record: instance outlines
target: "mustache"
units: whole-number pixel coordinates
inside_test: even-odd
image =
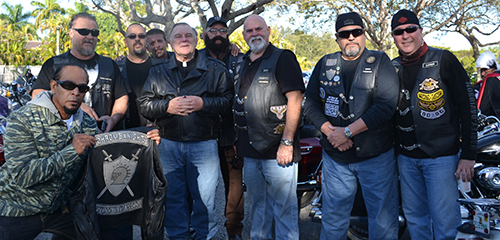
[[[255,36],[250,38],[250,42],[253,42],[255,40],[265,41],[264,40],[261,36]]]

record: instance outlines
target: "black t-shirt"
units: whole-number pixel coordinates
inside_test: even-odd
[[[127,58],[126,61],[127,79],[130,85],[131,91],[129,95],[129,119],[126,124],[126,129],[131,128],[143,126],[147,125],[147,121],[139,112],[138,106],[136,102],[137,97],[140,96],[143,87],[149,74],[150,69],[152,64],[151,58],[148,58],[145,62],[137,64],[132,62]]]
[[[33,89],[50,90],[50,82],[54,77],[55,72],[54,65],[54,56],[44,63],[36,81]],[[123,96],[128,94],[130,91],[128,83],[124,79],[116,62],[112,61],[113,67],[113,84],[112,95],[114,100],[118,99]],[[98,58],[103,56],[96,54],[91,59],[87,60],[81,60],[75,57],[68,51],[68,59],[70,63],[76,63],[86,67],[88,74],[90,69],[95,69],[96,65],[98,68]],[[111,112],[107,113],[97,113],[99,117],[105,115],[110,115]],[[89,82],[93,81],[90,78]],[[89,79],[91,76],[89,74]]]
[[[276,68],[276,78],[280,86],[282,93],[285,94],[286,92],[298,90],[304,92],[305,90],[300,66],[294,54],[288,51],[283,51],[278,60]],[[263,154],[259,152],[249,144],[249,140],[248,131],[242,130],[238,130],[238,139],[235,145],[237,146],[238,155],[258,159],[275,159],[279,144],[279,143],[267,152]],[[262,61],[262,56],[252,62],[249,57],[250,51],[245,54],[243,67],[241,77],[239,96],[245,96],[259,68]],[[246,126],[246,118],[236,116],[235,119],[236,123],[240,126]],[[235,103],[234,107],[236,111],[244,111],[243,106]],[[272,52],[269,45],[263,55],[264,56],[269,56]],[[299,141],[296,137],[295,141]]]

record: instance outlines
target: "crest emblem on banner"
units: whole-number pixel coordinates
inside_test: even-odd
[[[112,160],[112,155],[110,155],[104,150],[102,150],[103,154],[106,156],[103,162],[103,175],[106,186],[97,197],[99,199],[107,190],[115,197],[121,194],[124,189],[126,188],[131,196],[135,195],[132,190],[128,185],[135,173],[138,163],[136,160],[139,158],[137,157],[140,152],[140,148],[136,154],[132,154],[132,159],[130,160],[122,155],[117,158]]]
[[[282,119],[287,109],[287,105],[284,105],[280,106],[272,106],[270,107],[270,111],[274,113],[274,115],[275,113],[278,119]]]

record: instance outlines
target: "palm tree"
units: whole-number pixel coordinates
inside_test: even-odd
[[[0,19],[5,20],[7,25],[12,25],[13,30],[21,30],[26,26],[32,25],[28,20],[32,17],[30,13],[23,13],[23,7],[21,4],[17,4],[13,6],[5,2],[0,5],[8,12],[6,13],[0,14]]]
[[[32,13],[32,16],[35,17],[36,15],[35,26],[39,27],[44,20],[48,20],[49,22],[55,19],[56,19],[57,15],[61,14],[65,14],[65,9],[60,6],[57,2],[57,0],[45,0],[45,2],[44,3],[37,1],[33,1],[32,0],[31,5],[37,7]]]

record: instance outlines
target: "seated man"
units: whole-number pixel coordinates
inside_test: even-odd
[[[42,232],[51,232],[57,237],[68,239],[76,239],[76,233],[73,224],[72,217],[69,213],[65,204],[69,198],[68,186],[72,183],[80,169],[87,153],[86,149],[92,147],[96,140],[93,136],[98,132],[95,120],[80,109],[85,93],[89,90],[87,73],[82,67],[75,65],[66,65],[57,69],[54,78],[50,82],[50,91],[43,92],[37,96],[25,106],[10,115],[4,137],[6,164],[0,168],[0,239],[4,240],[15,239],[32,239]]]

